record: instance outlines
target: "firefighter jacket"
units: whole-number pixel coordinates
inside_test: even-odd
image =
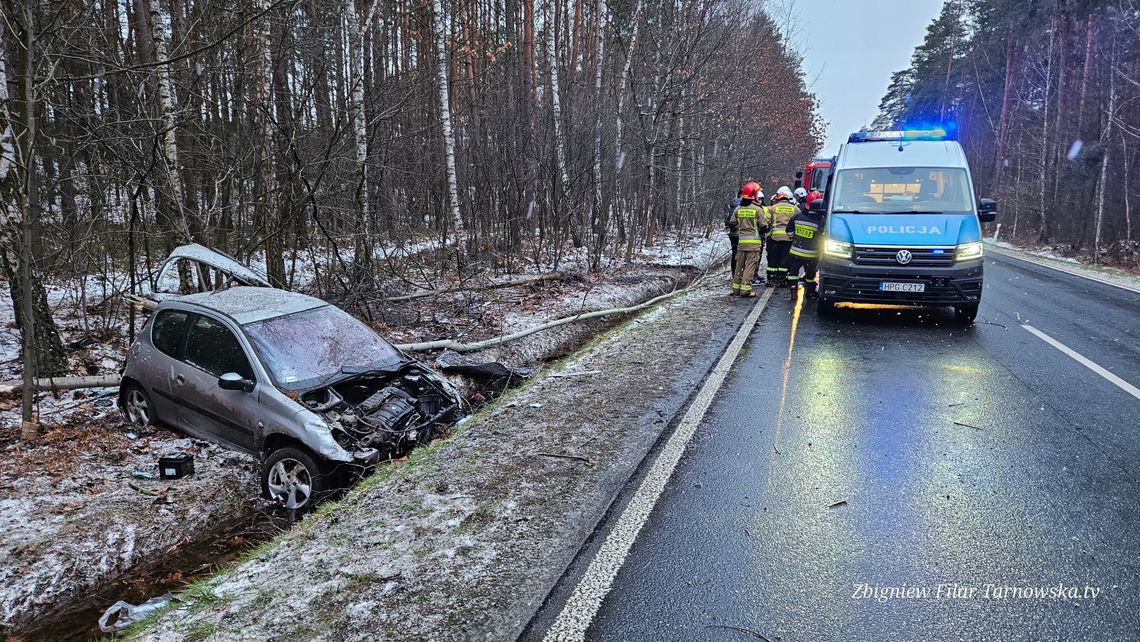
[[[748,205],[742,204],[734,209],[729,217],[729,224],[736,226],[738,237],[738,250],[744,251],[753,250],[760,251],[762,247],[762,235],[761,228],[763,224],[764,208],[758,204],[752,203]]]
[[[819,212],[806,211],[798,214],[789,221],[785,230],[792,240],[791,255],[802,258],[818,258],[820,250],[820,238],[822,234],[824,215]]]
[[[770,240],[775,241],[789,241],[790,237],[786,230],[790,220],[798,214],[798,208],[790,202],[785,200],[781,200],[774,203],[768,208],[767,223],[771,230]]]
[[[737,225],[733,217],[735,212],[736,208],[740,206],[740,198],[734,198],[729,202],[728,213],[725,222],[725,228],[730,238],[737,238],[738,234]]]

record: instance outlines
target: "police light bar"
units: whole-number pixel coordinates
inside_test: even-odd
[[[933,128],[931,129],[915,129],[888,131],[863,131],[852,133],[848,138],[849,143],[861,142],[884,141],[900,142],[907,141],[937,141],[954,140],[945,128]]]

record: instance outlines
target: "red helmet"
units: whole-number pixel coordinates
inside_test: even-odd
[[[756,200],[761,188],[758,183],[750,181],[744,185],[741,191],[741,199]]]
[[[818,191],[812,191],[807,198],[807,203],[811,203],[816,200],[823,199],[824,195]]]

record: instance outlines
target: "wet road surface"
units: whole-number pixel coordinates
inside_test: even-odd
[[[1140,400],[1023,327],[1030,325],[1135,387],[1140,385],[1140,295],[1008,258],[990,256],[986,262],[986,290],[976,326],[957,326],[950,311],[847,309],[832,321],[818,318],[810,304],[791,305],[784,290],[774,296],[625,560],[585,637],[591,640],[795,640],[1036,639],[1137,639],[1140,629]],[[523,638],[540,640],[591,557],[587,547]]]

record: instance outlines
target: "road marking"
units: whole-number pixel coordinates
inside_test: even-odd
[[[1022,327],[1057,349],[1106,379],[1134,397],[1140,400],[1140,389],[1124,380],[1118,376],[1090,360],[1043,332],[1028,324],[1022,324]]]
[[[603,543],[556,619],[543,639],[550,642],[575,642],[584,640],[586,632],[598,612],[633,544],[672,475],[691,438],[708,409],[770,298],[773,290],[768,288],[758,301],[699,391]]]
[[[1053,262],[1024,255],[986,244],[986,250],[1005,257],[1058,271],[1106,285],[1115,287],[1140,294],[1140,288],[1123,283],[1110,280],[1053,263]]]

